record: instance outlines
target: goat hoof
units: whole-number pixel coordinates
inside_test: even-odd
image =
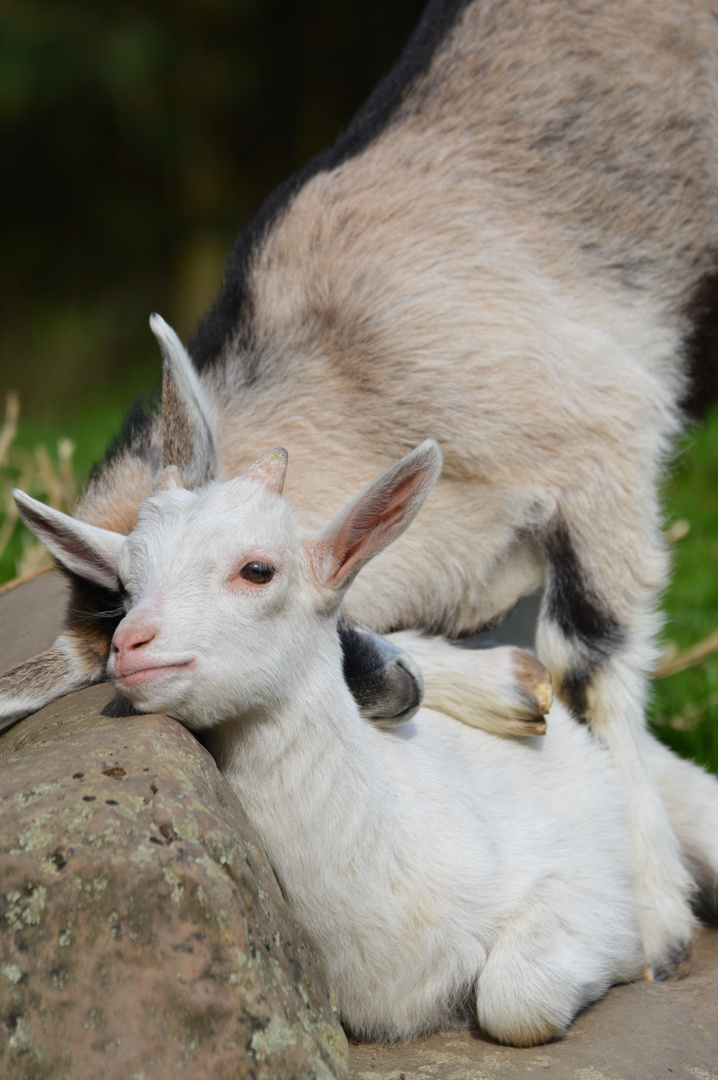
[[[509,726],[509,733],[520,736],[542,736],[546,734],[547,728],[546,720],[541,717],[538,718],[518,721]]]
[[[363,717],[380,727],[387,728],[403,723],[412,717],[420,707],[424,696],[424,681],[420,668],[414,659],[396,645],[342,617],[338,626],[343,652],[343,667],[345,680],[359,707]]]
[[[553,702],[553,686],[551,676],[543,664],[530,654],[522,650],[516,649],[514,662],[516,682],[521,692],[530,720],[538,720],[548,713]]]
[[[379,727],[387,729],[403,723],[412,718],[420,707],[424,696],[424,685],[422,673],[413,659],[406,654],[401,654],[382,668],[377,681],[373,684],[374,696],[370,695],[362,706],[359,693],[354,694],[360,703],[360,710],[364,718],[369,720]]]
[[[651,966],[647,965],[644,969],[642,977],[644,981],[668,982],[679,981],[685,978],[690,974],[691,964],[691,943],[687,942],[677,946],[672,950],[667,961],[660,965]]]

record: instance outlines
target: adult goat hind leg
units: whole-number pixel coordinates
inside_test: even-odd
[[[651,735],[647,748],[647,757],[651,771],[657,783],[682,851],[683,857],[700,890],[698,900],[699,912],[713,921],[718,919],[718,779],[694,763],[680,758]]]
[[[343,672],[345,680],[360,709],[362,716],[380,727],[389,728],[410,719],[422,704],[425,688],[422,670],[413,658],[398,645],[362,627],[341,615],[338,627],[343,656]]]
[[[657,657],[653,641],[660,624],[655,597],[667,578],[667,559],[659,528],[656,501],[650,486],[613,479],[604,469],[589,499],[585,488],[578,506],[565,499],[560,502],[545,537],[547,588],[539,620],[537,643],[539,656],[552,672],[559,695],[609,748],[622,783],[627,804],[635,870],[635,899],[645,958],[644,979],[665,979],[682,975],[696,922],[690,902],[696,889],[649,763],[650,739],[645,723],[646,682]]]

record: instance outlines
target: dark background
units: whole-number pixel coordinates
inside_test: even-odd
[[[0,238],[0,391],[14,386],[21,394],[21,419],[71,426],[89,409],[127,400],[135,390],[157,380],[159,362],[146,318],[158,309],[186,339],[219,287],[224,260],[235,236],[276,184],[334,139],[395,59],[420,16],[424,0],[151,0],[119,3],[112,0],[18,0],[0,13],[0,121],[2,136],[3,229]]]

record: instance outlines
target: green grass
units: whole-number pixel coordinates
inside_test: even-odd
[[[704,424],[691,430],[665,493],[668,522],[684,519],[691,526],[688,534],[674,545],[674,572],[663,603],[667,616],[665,638],[682,651],[718,629],[718,409],[714,409]],[[673,748],[718,772],[718,653],[709,657],[698,667],[655,682],[651,712],[653,727],[660,738]]]
[[[665,640],[681,652],[718,629],[718,409],[714,409],[707,422],[689,432],[665,493],[666,525],[682,520],[690,524],[688,533],[673,545],[674,573],[663,603],[667,614]],[[718,774],[718,652],[693,669],[654,682],[650,714],[653,728],[662,740],[682,754],[697,760]],[[108,442],[120,428],[127,402],[99,400],[72,423],[71,437],[76,446],[73,463],[79,484],[85,480],[93,463],[101,458]],[[58,460],[57,441],[68,433],[51,422],[23,424],[22,417],[13,450],[15,463],[2,480],[6,499],[10,483],[17,483],[22,461],[31,460],[37,443],[46,446],[55,465]],[[29,538],[18,526],[0,562],[0,583],[15,576]],[[32,494],[46,498],[42,477],[38,473],[29,486]]]

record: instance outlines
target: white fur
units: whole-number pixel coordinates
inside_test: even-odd
[[[305,922],[329,972],[346,1024],[358,1035],[380,1038],[408,1037],[466,1020],[470,1004],[484,1032],[501,1041],[526,1046],[560,1035],[577,1011],[617,981],[637,977],[643,963],[626,801],[610,752],[558,704],[552,710],[545,739],[499,740],[429,708],[395,731],[382,731],[363,721],[344,681],[335,619],[343,591],[359,566],[407,526],[436,470],[425,445],[376,482],[316,538],[304,535],[286,502],[255,479],[240,478],[192,492],[175,487],[159,491],[142,506],[137,527],[122,546],[116,570],[128,593],[127,614],[115,634],[109,674],[140,711],[165,711],[205,734],[227,780],[239,795],[264,844],[288,898]],[[702,804],[718,817],[718,785],[705,775],[695,798],[695,769],[651,742],[651,768],[665,789],[677,832],[686,838],[691,864],[715,881],[716,841],[694,826]],[[376,493],[392,492],[408,462],[415,471],[417,493],[403,496],[399,524],[377,527]],[[242,568],[258,560],[277,568],[270,582],[256,586],[242,578]],[[470,689],[469,666],[484,660],[456,650],[459,685]],[[436,642],[439,667],[449,664],[453,649]],[[431,663],[432,643],[422,642],[414,651]],[[144,681],[132,682],[132,670],[153,673]]]
[[[243,480],[199,492],[160,493],[146,504],[120,558],[119,569],[134,600],[126,621],[151,619],[157,629],[151,659],[167,663],[192,656],[196,666],[138,688],[117,684],[141,710],[165,710],[195,728],[217,728],[213,750],[257,829],[290,901],[305,922],[327,966],[345,1020],[353,1031],[371,1037],[408,1037],[458,1020],[472,994],[481,1025],[495,1038],[520,1044],[540,1042],[562,1032],[578,1009],[604,992],[612,982],[637,976],[643,957],[631,893],[632,873],[623,801],[608,754],[559,707],[553,710],[549,733],[542,741],[500,741],[428,709],[395,732],[382,732],[363,722],[343,679],[335,611],[318,600],[287,505]],[[257,552],[277,565],[282,579],[245,598],[226,585],[233,568]]]

